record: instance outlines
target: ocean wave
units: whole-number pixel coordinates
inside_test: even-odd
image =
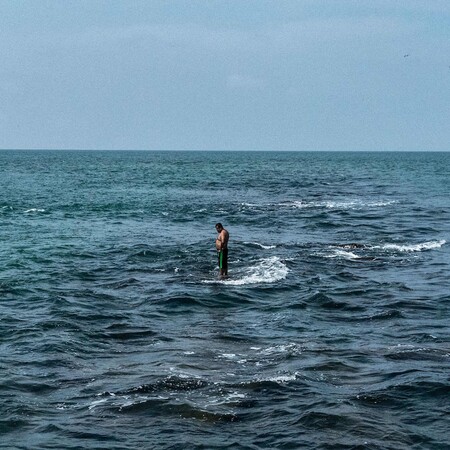
[[[244,381],[240,383],[240,387],[251,388],[256,390],[262,388],[266,389],[272,387],[276,388],[290,382],[295,381],[299,378],[300,374],[298,371],[291,373],[279,373],[262,377],[258,376],[254,379],[248,381]]]
[[[338,209],[358,209],[389,206],[398,203],[396,200],[385,200],[371,201],[351,200],[335,201],[331,200],[319,201],[308,201],[299,200],[295,201],[282,202],[277,205],[279,206],[290,207],[302,209],[305,208],[315,208]]]
[[[446,240],[441,240],[437,241],[428,241],[423,243],[415,244],[404,245],[398,244],[386,244],[379,246],[374,246],[370,248],[374,249],[378,249],[394,251],[403,252],[417,252],[431,250],[441,248],[445,243],[446,245]]]
[[[241,389],[245,389],[247,391],[255,391],[253,392],[263,391],[267,394],[274,393],[286,392],[286,385],[288,386],[290,382],[296,381],[299,377],[299,373],[297,372],[290,374],[276,374],[271,376],[263,377],[257,377],[254,379],[246,381],[242,381],[236,385]]]
[[[296,372],[292,374],[277,375],[272,377],[267,378],[268,381],[272,381],[278,383],[286,383],[290,381],[294,381],[298,378],[299,374],[300,373]]]
[[[261,205],[259,205],[254,203],[250,203],[244,202],[240,204],[241,206],[246,207],[257,207]]]
[[[303,352],[304,348],[300,345],[296,343],[290,343],[286,344],[282,344],[269,347],[260,350],[260,354],[264,356],[275,355],[285,355],[292,356],[301,354]]]
[[[192,377],[181,375],[170,375],[152,383],[144,384],[121,391],[113,392],[108,391],[97,394],[98,397],[104,397],[127,396],[134,394],[142,394],[168,392],[188,392],[204,388],[209,384],[207,382],[199,378]]]
[[[339,301],[335,300],[324,293],[318,292],[307,299],[309,305],[313,305],[326,310],[340,310],[357,311],[363,309],[361,306],[352,304],[347,302]]]
[[[385,357],[392,360],[421,360],[444,361],[448,360],[450,356],[450,352],[446,350],[421,346],[407,345],[402,345],[400,344],[394,347],[390,347]]]
[[[356,254],[352,252],[341,250],[333,250],[335,251],[331,254],[324,257],[331,258],[342,258],[352,260],[356,259],[360,259],[361,257]]]
[[[212,281],[208,280],[203,281],[206,283],[217,283],[235,286],[264,283],[273,283],[285,279],[289,271],[288,267],[276,256],[273,257],[262,259],[252,267],[247,268],[245,275],[236,279],[228,279]]]
[[[122,413],[137,414],[147,411],[164,416],[175,416],[213,422],[238,420],[239,418],[234,412],[234,407],[245,406],[246,394],[237,391],[229,392],[220,384],[207,382],[200,378],[187,375],[178,374],[162,378],[151,383],[137,386],[130,389],[114,392],[104,392],[97,394],[97,398],[89,404],[88,409],[93,410],[99,408]],[[198,394],[202,390],[205,394]]]
[[[415,244],[389,244],[376,245],[350,244],[339,245],[337,249],[330,245],[332,252],[323,256],[327,258],[337,258],[351,260],[374,259],[373,254],[371,258],[360,255],[351,250],[367,251],[380,250],[389,252],[410,253],[426,251],[438,249],[446,244],[446,240],[431,241]]]
[[[371,208],[380,208],[390,206],[398,203],[398,200],[381,200],[365,201],[357,199],[350,199],[346,200],[309,200],[311,201],[303,200],[293,200],[283,201],[276,203],[241,203],[240,206],[244,209],[248,208],[255,209],[260,209],[264,210],[268,208],[271,209],[280,207],[285,208],[308,209],[312,209],[317,208],[321,209],[342,210],[357,210]]]
[[[347,322],[365,322],[386,321],[404,318],[404,316],[401,311],[396,310],[392,309],[390,310],[378,312],[370,315],[361,316],[357,316],[346,318]]]
[[[44,212],[47,210],[40,208],[32,208],[27,210],[23,211],[26,213],[33,213]]]
[[[424,400],[428,402],[434,398],[443,398],[448,396],[449,384],[445,382],[426,380],[419,381],[407,382],[391,385],[384,389],[362,392],[355,396],[353,400],[369,405],[375,405],[394,408],[405,408],[405,403],[413,402],[413,399],[421,401]]]
[[[244,242],[244,246],[245,245],[255,246],[264,249],[275,249],[276,247],[276,245],[266,245],[256,242]]]

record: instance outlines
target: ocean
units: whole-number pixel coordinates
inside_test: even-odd
[[[450,153],[274,152],[23,151],[0,151],[0,448],[11,449],[447,449],[450,424]],[[218,279],[215,222],[221,222],[229,232],[229,279]]]

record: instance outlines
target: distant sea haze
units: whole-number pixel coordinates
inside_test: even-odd
[[[334,449],[442,449],[448,446],[449,415],[450,227],[450,153],[304,153],[216,152],[0,151],[0,353],[0,427],[2,448],[128,449],[145,448],[180,449],[265,449],[269,448]],[[217,221],[229,231],[229,278],[219,279],[215,244]]]

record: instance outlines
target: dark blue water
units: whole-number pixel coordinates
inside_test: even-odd
[[[292,153],[0,151],[0,447],[15,449],[225,449],[447,449],[450,424],[450,245],[450,153]],[[214,242],[217,221],[221,221],[230,233],[229,280],[219,280]]]

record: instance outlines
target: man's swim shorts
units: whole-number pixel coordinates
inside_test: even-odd
[[[226,248],[218,252],[218,260],[219,268],[225,272],[226,274],[228,267],[228,249]]]

